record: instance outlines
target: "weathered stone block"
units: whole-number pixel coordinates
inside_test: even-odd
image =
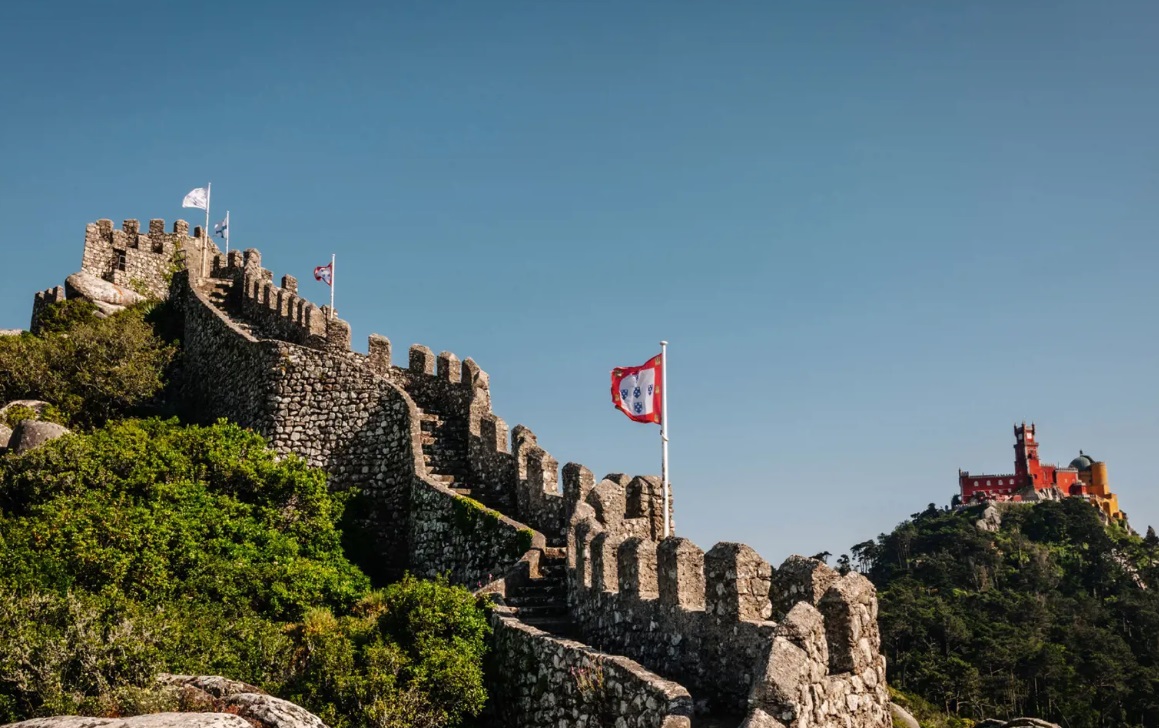
[[[430,348],[423,345],[415,344],[410,347],[409,354],[409,368],[411,372],[418,374],[434,375],[435,371],[435,356],[433,352]]]
[[[688,539],[671,537],[661,541],[657,549],[658,575],[658,591],[661,604],[676,606],[692,610],[704,609],[705,602],[704,552]]]
[[[389,373],[392,358],[391,343],[387,337],[377,334],[371,334],[368,339],[368,365],[372,371],[381,376],[385,376]]]
[[[655,599],[658,595],[658,587],[656,549],[656,543],[650,540],[638,537],[633,537],[624,541],[618,548],[619,577],[619,589],[625,596],[643,599]]]
[[[462,373],[461,364],[458,358],[452,352],[444,351],[437,356],[437,374],[438,378],[449,383],[456,384],[461,381]]]
[[[771,613],[771,606],[768,598],[771,580],[771,567],[750,547],[744,544],[723,542],[716,545],[705,556],[706,610],[720,619],[736,619],[756,621],[768,619]]]

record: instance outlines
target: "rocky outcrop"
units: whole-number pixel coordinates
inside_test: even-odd
[[[122,310],[126,307],[145,300],[144,296],[128,288],[112,283],[86,271],[80,271],[69,276],[66,280],[66,294],[69,299],[82,298],[92,302],[98,309],[98,315],[111,315]]]
[[[40,718],[7,725],[3,728],[255,728],[250,722],[238,715],[223,713],[160,713],[119,719],[67,716]]]
[[[0,422],[6,421],[10,412],[15,409],[21,408],[33,410],[37,417],[42,416],[46,408],[51,407],[48,402],[37,400],[25,399],[27,400],[16,400],[9,402],[0,408]]]
[[[17,336],[25,332],[20,329],[0,329],[0,337],[7,336]]]
[[[183,705],[194,705],[205,709],[198,712],[165,712],[117,719],[70,716],[39,718],[8,725],[3,728],[321,728],[328,728],[317,716],[292,703],[269,695],[255,686],[217,676],[161,675],[158,679],[160,692],[167,693]]]
[[[903,708],[895,703],[891,703],[890,708],[895,728],[921,728],[920,724],[913,715]]]
[[[269,695],[255,686],[217,676],[162,675],[158,679],[163,685],[182,689],[199,691],[215,699],[228,710],[265,728],[328,728],[321,719],[294,703]]]
[[[11,438],[12,432],[11,428],[4,424],[0,424],[0,453],[6,452]]]
[[[976,527],[980,530],[988,532],[997,532],[1001,526],[1001,516],[998,509],[995,505],[991,504],[984,511],[981,518],[975,523]]]
[[[13,431],[7,445],[10,450],[18,454],[26,452],[64,435],[69,434],[70,430],[56,423],[33,420],[24,420],[19,422]]]

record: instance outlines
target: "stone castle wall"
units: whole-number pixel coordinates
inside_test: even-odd
[[[40,332],[41,319],[49,305],[66,300],[66,294],[64,286],[57,286],[53,288],[35,293],[30,326],[30,332],[35,334]]]
[[[776,571],[747,545],[721,542],[706,553],[685,538],[656,539],[649,516],[631,513],[630,489],[645,490],[645,482],[606,479],[591,490],[573,515],[569,546],[569,591],[572,615],[591,644],[629,656],[650,669],[680,682],[717,709],[734,714],[762,710],[789,726],[838,727],[852,714],[858,727],[890,726],[884,664],[876,620],[877,603],[873,585],[857,573],[841,576],[818,561],[792,557]]]
[[[684,727],[691,713],[689,691],[718,711],[746,715],[749,728],[887,728],[889,719],[873,587],[860,576],[841,577],[817,562],[794,557],[775,571],[747,546],[722,542],[705,553],[684,538],[663,538],[663,497],[657,478],[611,475],[599,482],[580,464],[559,465],[525,426],[511,429],[492,412],[488,375],[473,361],[414,345],[405,366],[393,366],[389,339],[372,334],[367,356],[351,351],[348,324],[297,295],[297,281],[286,275],[278,287],[255,249],[226,256],[179,221],[169,235],[156,220],[144,236],[132,220],[119,231],[101,220],[86,232],[85,269],[112,280],[131,272],[151,290],[165,287],[176,250],[187,268],[172,279],[172,293],[184,319],[184,390],[190,414],[203,422],[224,416],[264,435],[279,452],[294,453],[329,472],[336,487],[352,487],[361,494],[347,509],[356,552],[371,555],[362,565],[376,578],[389,580],[406,568],[427,576],[448,572],[453,581],[503,595],[507,586],[530,579],[548,546],[567,543],[569,615],[590,646],[551,636],[519,621],[517,612],[500,605],[495,612],[495,691],[511,725],[597,725],[606,709],[589,679],[596,673],[615,694],[616,725]],[[420,422],[439,417],[440,437],[462,441],[462,477],[483,500],[505,503],[502,515],[456,493],[428,472]]]
[[[188,223],[183,220],[175,221],[171,231],[166,233],[164,220],[150,219],[147,231],[142,233],[139,220],[124,220],[121,229],[115,229],[111,220],[103,219],[88,225],[86,229],[82,268],[108,281],[129,288],[139,284],[148,289],[154,296],[163,297],[168,294],[168,275],[185,260],[186,250],[200,250],[202,243],[213,244],[203,239],[205,232],[198,227],[190,237]]]
[[[498,711],[500,724],[511,726],[613,726],[620,728],[690,728],[693,709],[691,696],[685,688],[648,671],[632,660],[598,652],[578,642],[554,637],[522,623],[500,607],[491,616],[494,638],[493,663],[488,671],[490,693],[506,697]]]

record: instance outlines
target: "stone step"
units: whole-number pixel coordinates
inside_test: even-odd
[[[529,617],[521,620],[526,624],[559,637],[580,641],[582,636],[577,626],[567,617],[547,616],[549,617]]]
[[[568,618],[568,610],[566,605],[560,604],[555,605],[541,606],[524,606],[514,607],[517,615],[521,620],[553,618]]]
[[[516,592],[514,595],[507,597],[506,602],[508,606],[515,607],[561,607],[566,609],[566,602],[560,599],[558,595],[553,595],[536,593],[526,594],[522,592]]]

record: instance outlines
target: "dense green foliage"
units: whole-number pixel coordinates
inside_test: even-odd
[[[382,728],[431,727],[454,724],[460,716],[477,714],[487,697],[483,689],[482,661],[489,627],[472,594],[463,588],[450,588],[443,582],[421,581],[409,576],[362,600],[350,616],[336,619],[328,609],[310,612],[295,634],[299,646],[295,673],[283,693],[305,705],[323,706],[318,715],[333,728],[361,725],[352,715]]]
[[[42,334],[0,337],[0,403],[21,399],[39,399],[51,403],[72,426],[94,427],[112,418],[130,414],[161,392],[166,371],[175,354],[175,349],[157,336],[146,318],[150,306],[138,305],[105,319],[95,318],[92,303],[74,299],[50,305],[42,319]]]
[[[970,718],[1036,716],[1073,728],[1159,726],[1159,538],[1139,538],[1116,525],[1104,527],[1095,508],[1078,499],[1003,508],[1001,529],[994,534],[975,527],[980,508],[951,511],[931,507],[902,524],[890,534],[853,546],[851,563],[868,574],[878,587],[883,641],[891,685],[916,694],[954,714]]]
[[[484,699],[480,666],[487,623],[473,596],[464,589],[411,579],[368,594],[368,580],[342,554],[337,527],[345,498],[329,491],[324,474],[294,457],[277,459],[258,436],[224,422],[211,427],[182,427],[175,421],[129,420],[110,423],[89,433],[64,437],[23,455],[0,456],[0,723],[41,715],[76,713],[110,714],[155,708],[146,689],[158,672],[221,674],[261,686],[323,715],[332,726],[453,725],[479,710]]]

